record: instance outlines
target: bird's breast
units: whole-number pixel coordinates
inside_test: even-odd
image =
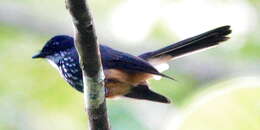
[[[61,62],[60,67],[59,65],[60,70],[62,73],[63,77],[70,85],[74,87],[78,90],[82,90],[83,92],[83,83],[82,72],[78,62],[75,63],[73,59],[71,58],[66,58],[66,59],[64,58]],[[79,88],[76,87],[81,87]]]

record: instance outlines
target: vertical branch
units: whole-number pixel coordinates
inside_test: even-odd
[[[102,67],[101,62],[99,48],[96,36],[91,14],[87,4],[86,0],[66,0],[66,6],[72,16],[73,22],[75,29],[75,45],[77,49],[80,59],[81,66],[83,73],[84,87],[84,91],[85,107],[88,112],[89,121],[90,129],[93,130],[110,130],[109,126],[106,109],[105,93],[104,88],[104,76]]]

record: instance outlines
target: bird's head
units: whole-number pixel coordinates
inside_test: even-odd
[[[74,42],[72,37],[65,35],[57,35],[50,39],[44,46],[40,52],[32,57],[33,59],[40,58],[46,58],[55,62],[57,62],[59,59],[64,57],[65,54],[73,48],[74,48]]]

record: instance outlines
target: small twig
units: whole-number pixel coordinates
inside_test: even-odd
[[[104,85],[104,76],[100,57],[99,48],[96,36],[91,14],[88,7],[86,0],[66,0],[66,8],[69,10],[72,17],[75,28],[75,43],[80,59],[81,66],[83,71],[84,87],[84,91],[85,107],[88,112],[89,120],[89,125],[91,130],[110,130],[107,116],[105,96]]]

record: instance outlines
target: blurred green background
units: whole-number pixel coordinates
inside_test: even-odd
[[[224,25],[231,25],[233,32],[230,40],[213,49],[178,59],[169,63],[171,67],[166,73],[174,77],[179,81],[175,82],[166,79],[150,81],[152,89],[172,99],[172,104],[168,105],[146,101],[126,99],[128,98],[111,99],[107,101],[109,117],[113,130],[249,130],[260,130],[260,124],[260,45],[260,0],[145,0],[89,0],[98,34],[99,41],[114,48],[137,55],[144,52],[162,47],[177,41],[209,30]],[[40,50],[47,40],[54,35],[61,34],[73,35],[73,28],[69,14],[65,7],[65,0],[0,0],[0,75],[0,130],[82,130],[88,127],[86,114],[84,108],[82,94],[74,90],[60,77],[59,73],[44,60],[32,60],[31,56]]]

